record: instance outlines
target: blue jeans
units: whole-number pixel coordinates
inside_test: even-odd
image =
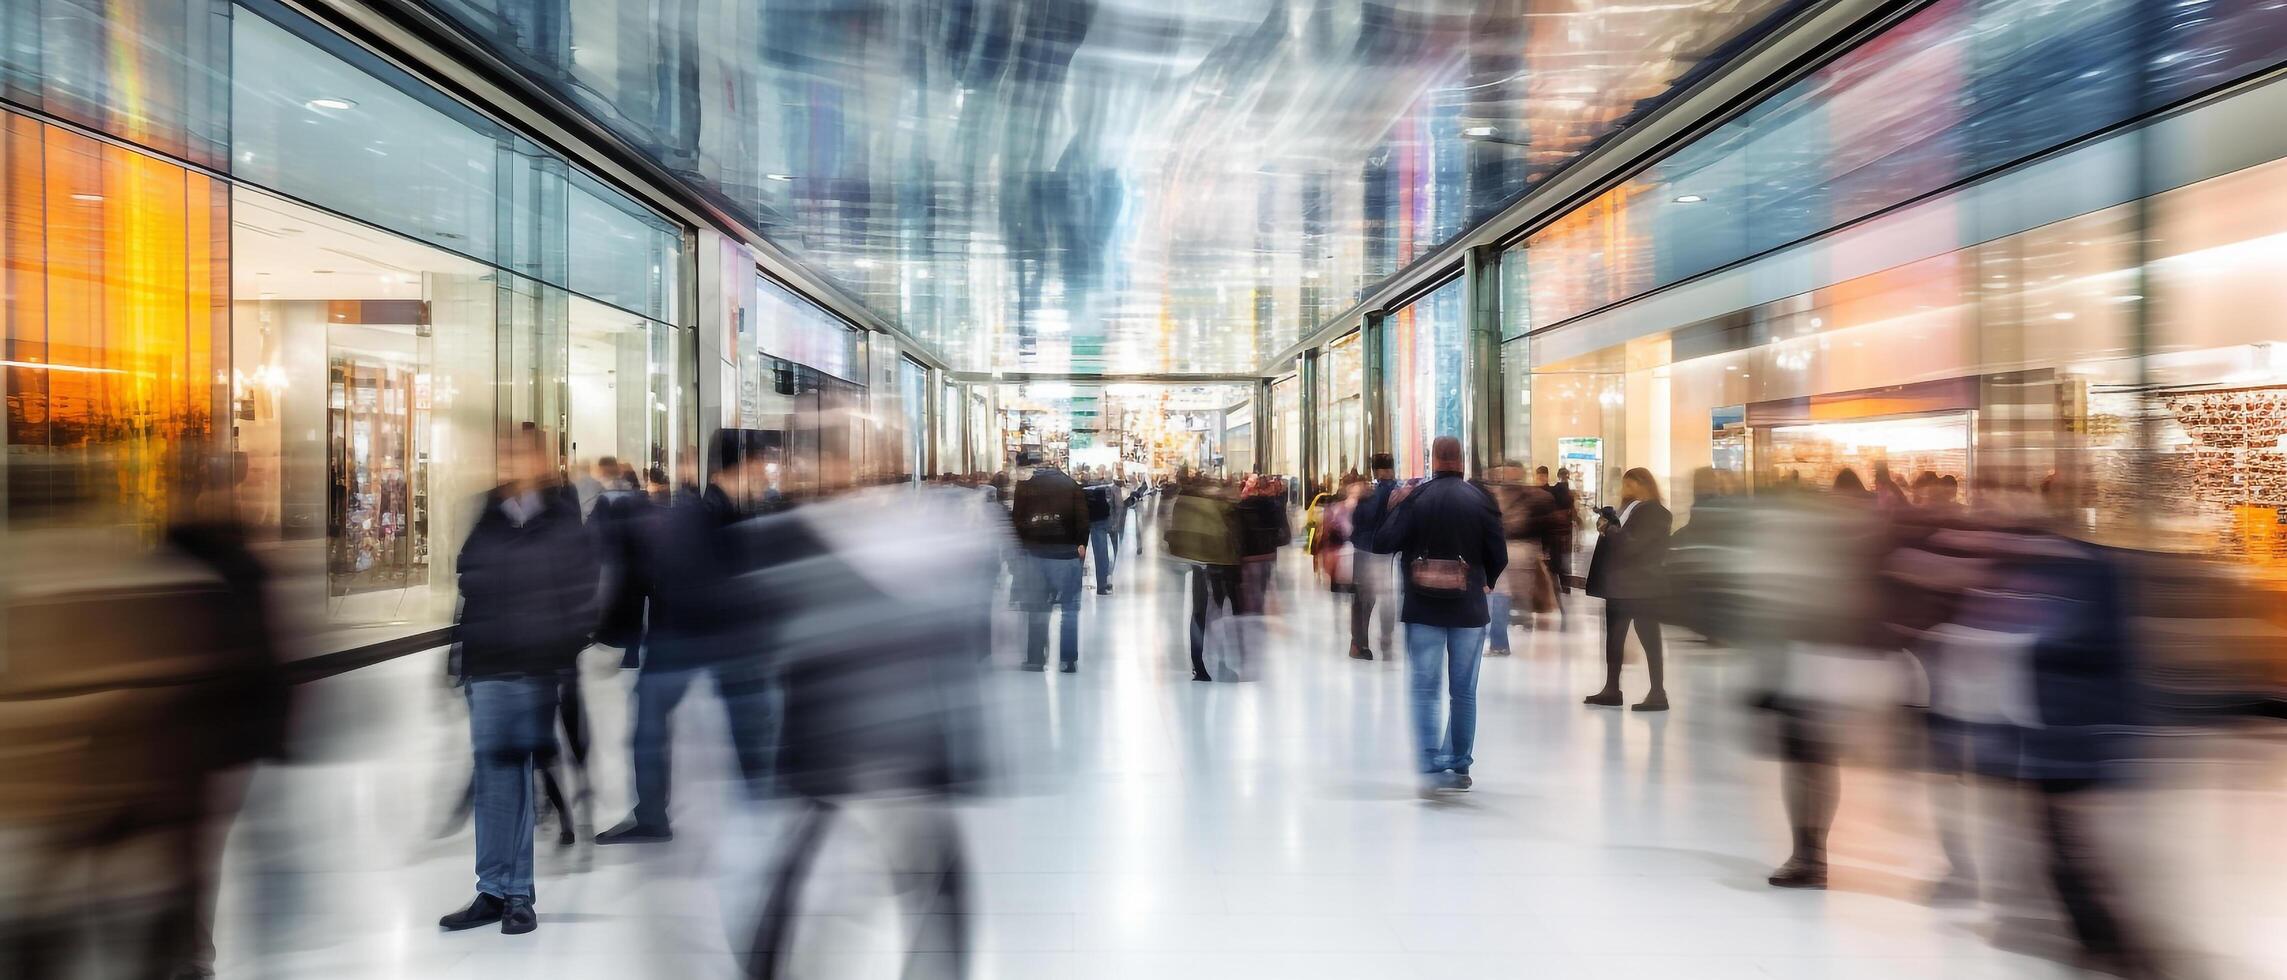
[[[1505,590],[1497,588],[1487,595],[1489,618],[1487,632],[1488,648],[1505,654],[1510,652],[1509,628],[1512,600]]]
[[[1476,693],[1486,627],[1450,628],[1409,623],[1405,625],[1413,720],[1422,773],[1449,771],[1466,774],[1471,766],[1476,718]],[[1449,712],[1441,736],[1437,714],[1438,689],[1445,673],[1449,673]]]
[[[1067,664],[1076,663],[1078,656],[1079,603],[1083,574],[1083,561],[1078,557],[1058,558],[1027,554],[1028,579],[1026,664],[1044,665],[1046,661],[1048,624],[1051,604],[1060,608],[1060,661]]]
[[[672,714],[694,681],[703,674],[712,674],[724,705],[737,759],[750,793],[757,791],[770,775],[776,711],[759,665],[737,661],[675,668],[649,664],[639,671],[633,695],[635,715],[631,737],[636,801],[632,816],[638,824],[652,829],[670,826]]]
[[[534,899],[534,757],[555,749],[554,722],[558,699],[558,677],[474,677],[466,685],[474,763],[472,783],[472,800],[478,891],[501,898]]]
[[[1112,520],[1092,522],[1090,533],[1091,548],[1093,554],[1096,585],[1099,591],[1109,588],[1109,581],[1118,547],[1116,530]]]

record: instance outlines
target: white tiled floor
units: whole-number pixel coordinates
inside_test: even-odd
[[[1576,703],[1599,679],[1592,626],[1561,634],[1516,632],[1517,656],[1485,664],[1475,793],[1435,803],[1414,796],[1401,666],[1342,658],[1340,612],[1322,592],[1288,591],[1257,683],[1193,684],[1183,668],[1181,598],[1155,560],[1129,558],[1113,597],[1087,597],[1082,674],[1016,673],[1011,642],[987,683],[1000,752],[1000,793],[960,807],[975,876],[972,976],[999,978],[1672,978],[1708,979],[2065,977],[2053,963],[1992,949],[1975,910],[1934,910],[1914,901],[1934,862],[1924,793],[1906,779],[1853,769],[1835,837],[1835,890],[1821,894],[1774,892],[1760,880],[1787,846],[1771,763],[1756,755],[1741,666],[1723,651],[1675,643],[1671,715],[1592,711]],[[302,758],[259,774],[245,817],[233,832],[219,935],[223,977],[720,977],[734,975],[725,923],[744,915],[779,814],[750,810],[728,792],[719,707],[704,697],[686,703],[678,745],[677,841],[660,847],[542,849],[539,932],[439,934],[433,920],[466,900],[471,884],[468,833],[430,836],[466,765],[462,722],[429,654],[354,672],[311,686]],[[2209,977],[2281,976],[2275,937],[2287,926],[2277,746],[2207,736],[2174,751],[2204,760],[2154,768],[2159,787],[2124,801],[2114,829],[2128,842],[2133,897]],[[900,958],[887,915],[889,887],[928,888],[931,880],[883,875],[861,833],[835,836],[806,922],[805,977],[893,977]],[[607,651],[593,651],[587,673],[599,743],[597,820],[609,825],[626,807],[624,677]]]

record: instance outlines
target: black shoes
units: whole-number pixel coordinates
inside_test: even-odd
[[[517,935],[532,932],[537,928],[536,912],[529,899],[514,897],[507,900],[505,908],[500,917],[502,934]]]
[[[614,827],[597,835],[594,842],[599,845],[634,843],[651,843],[671,841],[674,837],[671,829],[665,826],[647,826],[639,823],[631,816]]]
[[[1645,700],[1634,705],[1632,710],[1642,712],[1663,712],[1669,710],[1669,704],[1663,692],[1647,696]]]
[[[1064,661],[1059,668],[1059,672],[1069,674],[1076,673],[1077,668],[1075,662],[1069,661]]]
[[[1353,659],[1370,661],[1375,659],[1373,653],[1369,648],[1353,646],[1349,653],[1349,657]]]
[[[1021,665],[1020,669],[1029,672],[1041,672],[1045,671],[1045,663],[1039,662],[1026,662]]]
[[[1465,792],[1471,789],[1473,785],[1473,780],[1467,772],[1454,772],[1447,775],[1444,781],[1446,790],[1457,792]]]
[[[1607,689],[1591,695],[1584,699],[1583,704],[1595,706],[1620,707],[1624,702],[1619,690]]]
[[[460,931],[501,921],[508,904],[503,899],[480,892],[470,904],[462,910],[446,915],[439,920],[440,927],[446,931]],[[530,915],[529,903],[526,903],[526,914]]]
[[[1823,863],[1816,863],[1797,858],[1792,858],[1766,880],[1771,887],[1810,890],[1825,890],[1828,885],[1827,866]]]
[[[1212,678],[1206,671],[1194,669],[1191,679],[1196,682],[1211,682]]]
[[[1105,596],[1110,595],[1112,590],[1107,586],[1097,587],[1096,594],[1100,596]]]

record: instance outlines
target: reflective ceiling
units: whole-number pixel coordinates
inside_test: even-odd
[[[915,335],[960,370],[1246,373],[1382,279],[1506,204],[1800,2],[1793,0],[653,0],[422,0]]]

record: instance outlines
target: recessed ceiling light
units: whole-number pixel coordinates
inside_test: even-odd
[[[1675,203],[1689,204],[1705,202],[1706,198],[1704,196],[1696,194],[1685,194],[1674,198]]]
[[[2076,314],[2072,312],[2059,312],[2054,315],[2054,319],[2061,321],[2069,321],[2076,318]]]
[[[855,268],[862,269],[869,269],[873,268],[875,264],[872,260],[865,258],[860,258],[855,260],[853,264]]]
[[[793,175],[781,173],[771,173],[765,175],[766,179],[779,182],[790,182],[794,179]]]
[[[1489,137],[1495,135],[1498,131],[1496,127],[1490,126],[1474,126],[1463,129],[1462,134],[1467,137]]]
[[[305,104],[308,108],[340,111],[355,108],[357,104],[354,100],[336,97],[321,97],[308,100]]]
[[[70,195],[72,200],[87,203],[98,203],[105,200],[104,196],[100,194],[88,193],[75,193]]]

